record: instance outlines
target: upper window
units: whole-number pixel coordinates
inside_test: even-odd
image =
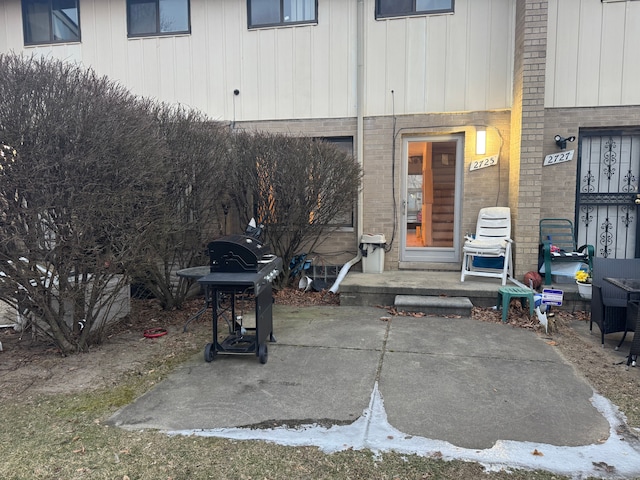
[[[248,12],[248,19],[249,27],[255,27],[285,25],[300,23],[313,23],[317,22],[317,0],[247,0]]]
[[[412,15],[450,12],[454,12],[454,0],[376,0],[376,18],[402,16]]]
[[[190,33],[190,27],[189,0],[127,0],[128,37],[170,34],[183,33]]]
[[[80,30],[78,0],[22,0],[24,40],[25,44],[44,44],[62,42],[71,42],[80,41]]]

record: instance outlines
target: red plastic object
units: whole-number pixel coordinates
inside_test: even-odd
[[[162,328],[151,328],[153,329],[148,329],[143,332],[144,337],[147,338],[157,338],[165,335],[168,333],[166,329]]]

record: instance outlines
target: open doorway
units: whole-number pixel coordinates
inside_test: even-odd
[[[440,136],[434,137],[409,138],[404,140],[404,166],[402,232],[402,245],[401,260],[411,262],[458,262],[460,257],[459,252],[459,228],[463,147],[462,136]]]

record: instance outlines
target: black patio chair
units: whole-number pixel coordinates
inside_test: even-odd
[[[593,260],[593,270],[590,329],[592,330],[593,323],[597,324],[601,333],[601,342],[604,347],[604,336],[611,333],[626,332],[616,349],[620,347],[625,338],[627,331],[633,331],[635,327],[627,318],[627,293],[602,279],[606,277],[629,278],[640,278],[640,259],[612,259],[596,257]]]

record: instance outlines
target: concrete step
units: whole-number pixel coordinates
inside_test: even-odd
[[[398,311],[417,312],[421,312],[427,314],[470,316],[473,305],[469,298],[465,297],[432,296],[420,295],[396,295],[394,305]]]
[[[502,285],[498,278],[468,277],[461,283],[459,266],[452,263],[427,264],[439,270],[424,269],[425,262],[407,262],[404,270],[386,270],[381,273],[364,273],[351,270],[339,286],[340,298],[340,306],[393,306],[396,295],[409,295],[443,297],[467,297],[475,307],[492,307],[496,305],[498,290]],[[590,310],[590,301],[581,299],[577,291],[577,284],[556,284],[555,287],[564,291],[563,305],[558,308],[568,310]]]

